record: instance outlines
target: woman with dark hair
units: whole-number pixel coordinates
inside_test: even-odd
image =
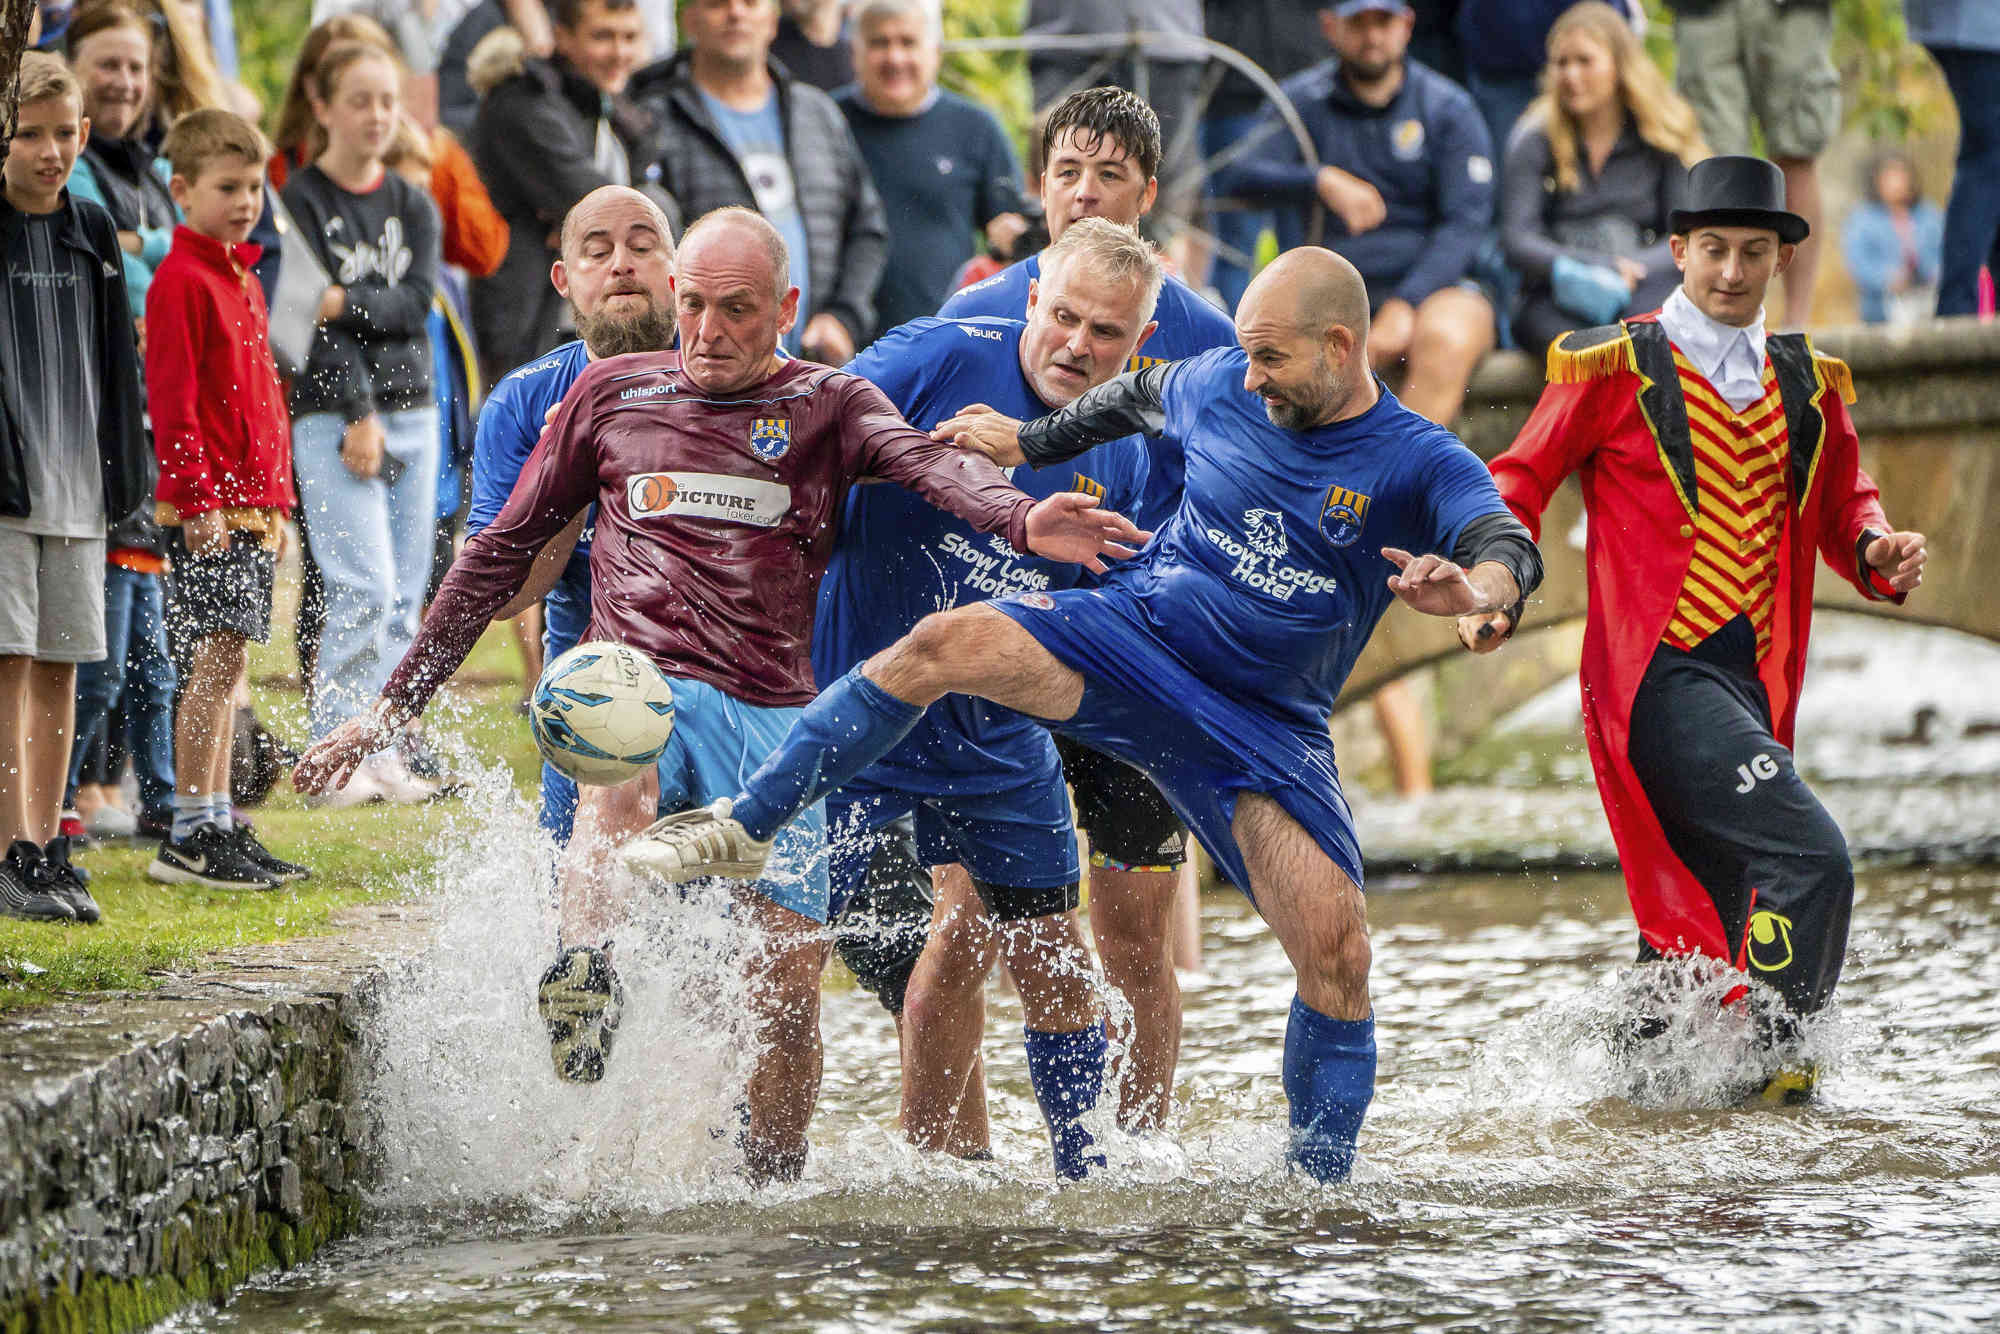
[[[1842,251],[1857,289],[1861,316],[1868,323],[1910,324],[1929,317],[1936,302],[1942,252],[1943,214],[1922,196],[1915,165],[1907,154],[1893,149],[1877,155],[1869,164],[1864,184],[1865,199],[1850,212],[1842,224]]]
[[[1587,0],[1566,11],[1549,31],[1543,90],[1522,116],[1504,152],[1500,234],[1508,262],[1524,279],[1513,328],[1518,346],[1538,356],[1553,338],[1572,328],[1604,324],[1655,308],[1675,286],[1678,274],[1668,249],[1668,215],[1685,198],[1687,165],[1707,155],[1693,109],[1669,88],[1623,15],[1608,4]]]

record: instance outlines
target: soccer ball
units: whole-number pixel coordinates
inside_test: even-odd
[[[581,784],[613,786],[627,781],[657,761],[669,743],[674,721],[674,698],[670,682],[644,653],[611,641],[594,641],[575,646],[549,663],[536,687],[530,707],[531,727],[540,753],[547,762]]]

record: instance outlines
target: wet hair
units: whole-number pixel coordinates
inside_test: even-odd
[[[1045,284],[1053,266],[1067,276],[1073,263],[1111,281],[1137,281],[1145,292],[1139,320],[1141,326],[1151,320],[1165,276],[1164,268],[1154,248],[1141,237],[1136,228],[1099,217],[1085,217],[1069,225],[1057,239],[1041,252],[1040,265]]]
[[[357,14],[333,17],[314,27],[304,39],[281,103],[274,134],[276,152],[297,155],[307,160],[318,154],[312,150],[316,128],[308,94],[314,72],[333,46],[358,43],[373,46],[394,57],[397,49],[388,32],[373,19]]]
[[[790,286],[790,268],[789,253],[782,235],[760,212],[740,206],[725,206],[705,214],[688,227],[682,236],[679,253],[684,255],[691,248],[697,235],[708,228],[730,222],[740,222],[755,233],[773,273],[776,294],[781,298]]]
[[[262,133],[247,120],[232,112],[218,108],[208,108],[190,112],[174,121],[162,145],[161,154],[171,165],[174,174],[193,184],[205,168],[221,159],[236,158],[246,165],[262,167],[270,152]]]
[[[585,10],[594,4],[608,11],[621,12],[636,8],[636,0],[553,0],[548,9],[550,20],[555,25],[574,32],[583,20]]]
[[[1055,147],[1065,135],[1073,135],[1079,148],[1092,152],[1107,138],[1129,157],[1148,181],[1156,176],[1163,155],[1159,117],[1149,105],[1129,90],[1112,87],[1091,87],[1066,96],[1049,114],[1041,132],[1041,157],[1045,164],[1053,157]]]
[[[20,106],[61,97],[70,99],[80,119],[82,102],[80,85],[67,64],[52,54],[30,51],[23,54],[19,71],[18,102]]]

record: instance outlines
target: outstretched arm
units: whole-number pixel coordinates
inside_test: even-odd
[[[1088,391],[1057,412],[1028,423],[1008,417],[981,403],[969,406],[931,431],[932,439],[984,454],[1002,467],[1026,463],[1039,468],[1073,459],[1096,445],[1137,433],[1159,437],[1166,426],[1165,385],[1174,363],[1164,363],[1119,376]]]

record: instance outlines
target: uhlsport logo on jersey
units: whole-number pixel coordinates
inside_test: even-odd
[[[776,461],[786,453],[791,443],[791,424],[789,418],[758,418],[753,421],[750,444],[753,453],[761,460],[768,462]]]
[[[627,505],[634,519],[661,518],[692,518],[734,522],[762,528],[776,527],[784,518],[790,505],[790,488],[783,484],[736,476],[685,472],[636,474],[627,480]]]
[[[1336,485],[1329,489],[1319,521],[1320,530],[1331,544],[1342,547],[1350,545],[1359,538],[1371,499],[1367,495]]]
[[[1255,507],[1244,512],[1242,538],[1213,527],[1206,530],[1207,535],[1234,564],[1230,576],[1254,589],[1284,601],[1296,595],[1332,592],[1338,585],[1333,577],[1283,562],[1291,550],[1281,510]]]

